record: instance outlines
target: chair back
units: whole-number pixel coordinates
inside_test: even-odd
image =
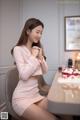
[[[6,99],[7,109],[10,115],[17,119],[18,120],[20,120],[19,116],[15,113],[12,107],[12,96],[15,89],[19,80],[18,73],[16,66],[11,68],[10,68],[6,74],[6,92],[5,90],[6,94]]]
[[[11,69],[7,72],[6,86],[6,90],[7,94],[6,92],[8,100],[11,102],[12,102],[12,96],[13,92],[16,87],[17,84],[19,80],[17,68],[15,67]]]

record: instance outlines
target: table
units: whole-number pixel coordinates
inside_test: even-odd
[[[70,115],[80,115],[80,91],[74,91],[76,92],[72,98],[69,93],[68,95],[69,91],[68,92],[63,89],[62,85],[58,82],[58,78],[60,77],[60,73],[58,72],[56,72],[55,76],[52,83],[51,87],[48,94],[48,110],[53,113],[57,114],[61,114],[65,115],[63,114]],[[65,92],[66,93],[68,94],[66,98]]]

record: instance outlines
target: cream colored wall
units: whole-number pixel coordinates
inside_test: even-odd
[[[0,44],[1,45],[0,48],[1,53],[0,56],[0,66],[6,66],[11,65],[13,61],[12,60],[12,56],[10,54],[10,50],[12,47],[16,42],[19,36],[20,32],[20,19],[21,21],[20,16],[20,8],[21,10],[20,5],[20,1],[18,0],[0,0],[1,4],[0,3],[1,8],[0,9],[1,9],[0,14],[1,12],[0,19],[0,25],[1,25],[0,29],[1,33],[0,31],[1,35]]]

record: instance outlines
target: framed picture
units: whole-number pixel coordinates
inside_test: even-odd
[[[64,19],[64,25],[65,39],[65,50],[68,51],[80,51],[80,16],[65,16]]]

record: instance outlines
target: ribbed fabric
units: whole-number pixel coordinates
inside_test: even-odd
[[[19,73],[19,81],[13,93],[12,100],[12,105],[15,112],[20,116],[21,116],[26,109],[32,104],[39,101],[44,98],[44,97],[39,94],[38,83],[38,77],[34,77],[37,75],[40,75],[47,72],[48,68],[47,64],[43,58],[43,62],[41,64],[38,59],[32,56],[29,50],[24,46],[16,46],[14,49],[13,53],[14,59],[16,63],[17,68]]]

